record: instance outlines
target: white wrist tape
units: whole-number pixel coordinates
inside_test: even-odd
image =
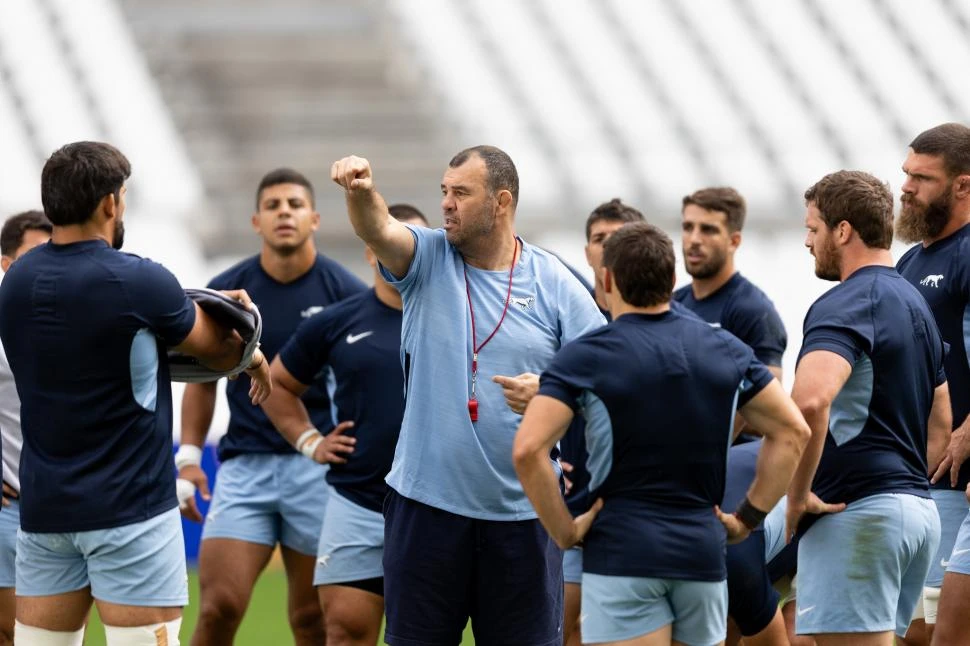
[[[176,493],[180,510],[186,508],[188,501],[194,497],[197,488],[191,481],[181,478],[176,478]]]
[[[308,458],[313,459],[314,452],[318,444],[323,441],[323,435],[315,428],[310,428],[303,433],[297,440],[295,446],[298,451]]]
[[[174,458],[176,469],[179,470],[185,466],[190,465],[200,466],[202,459],[202,449],[197,446],[189,444],[182,444],[175,454]]]

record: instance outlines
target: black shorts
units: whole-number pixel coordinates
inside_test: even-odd
[[[756,531],[740,543],[727,546],[728,613],[738,626],[743,636],[753,636],[765,629],[770,623],[778,609],[779,595],[772,585],[765,559],[765,549],[764,532]]]
[[[477,646],[559,646],[562,642],[563,602],[562,553],[537,520],[515,521],[486,521],[461,516],[414,501],[390,490],[384,505],[385,525],[384,570],[386,622],[385,640],[393,646],[456,646],[470,617]]]

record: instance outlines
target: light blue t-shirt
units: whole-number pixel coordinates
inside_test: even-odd
[[[491,381],[494,375],[514,376],[527,372],[540,374],[562,345],[606,323],[589,293],[555,256],[523,242],[513,277],[510,303],[502,327],[479,353],[477,393],[480,414],[475,424],[469,419],[468,402],[471,392],[472,333],[462,257],[446,239],[444,231],[408,226],[416,240],[415,255],[406,275],[399,281],[381,266],[383,276],[400,290],[404,305],[401,354],[405,375],[406,406],[402,428],[387,484],[403,496],[456,514],[486,520],[519,520],[537,517],[518,480],[512,464],[512,443],[522,417],[507,407],[501,386]],[[481,344],[500,320],[508,287],[509,270],[488,271],[466,266],[475,316],[477,344]]]

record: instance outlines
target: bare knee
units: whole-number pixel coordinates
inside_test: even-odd
[[[243,595],[224,586],[219,585],[208,587],[202,591],[199,618],[199,625],[208,624],[224,628],[236,629],[241,621],[245,612],[248,601],[248,595]]]
[[[291,628],[295,634],[306,633],[320,633],[323,629],[323,615],[316,597],[311,599],[289,608],[288,613],[288,617]]]
[[[354,646],[371,642],[375,639],[370,634],[376,633],[373,626],[361,617],[351,613],[344,612],[340,613],[327,613],[325,620],[327,640],[327,646]]]

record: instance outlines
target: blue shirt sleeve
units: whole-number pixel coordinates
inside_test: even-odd
[[[187,296],[174,275],[161,265],[146,259],[138,259],[133,283],[124,285],[134,315],[168,346],[175,346],[184,341],[194,326],[196,314],[194,302]]]
[[[400,278],[395,277],[386,267],[379,263],[378,267],[383,277],[388,283],[394,285],[403,294],[413,290],[421,285],[431,274],[434,268],[439,249],[443,250],[446,243],[444,229],[431,229],[405,224],[412,234],[415,241],[414,256],[405,275]]]
[[[575,411],[580,407],[580,398],[583,392],[592,388],[592,380],[589,374],[589,366],[596,364],[585,359],[587,354],[582,342],[574,342],[563,347],[555,356],[547,368],[540,377],[540,383],[538,393],[557,399],[565,404]]]
[[[606,321],[589,292],[575,276],[563,270],[559,283],[559,291],[560,343],[564,345],[577,338],[589,332],[605,325]]]
[[[816,303],[809,311],[806,317],[802,346],[799,355],[799,360],[810,352],[820,350],[830,351],[844,358],[850,365],[854,365],[863,354],[871,347],[874,331],[870,317],[849,311],[831,315],[822,312]]]
[[[313,384],[321,370],[327,365],[333,344],[332,322],[328,312],[324,311],[313,316],[302,322],[280,351],[278,356],[283,365],[297,381],[305,385]]]
[[[745,300],[733,304],[730,319],[724,326],[754,350],[756,357],[763,363],[770,366],[781,366],[783,355],[787,345],[787,334],[780,316],[769,300],[763,299]]]
[[[768,369],[755,355],[754,350],[724,329],[717,329],[717,333],[725,338],[731,355],[741,374],[737,407],[741,408],[764,389],[774,378],[772,374]]]

